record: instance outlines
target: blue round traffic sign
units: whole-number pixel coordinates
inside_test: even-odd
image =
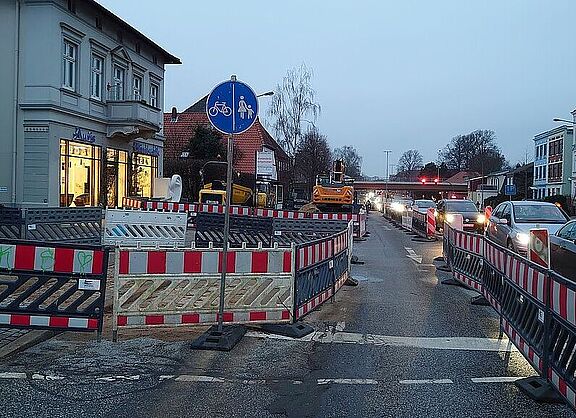
[[[215,87],[209,95],[206,104],[206,111],[211,124],[219,131],[226,134],[238,134],[243,132],[250,128],[255,121],[258,114],[258,100],[253,90],[246,84],[242,82],[234,80],[230,80],[221,83]]]

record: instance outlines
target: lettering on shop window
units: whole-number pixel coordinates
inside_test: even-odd
[[[80,140],[85,142],[94,143],[96,140],[96,136],[90,131],[82,131],[80,127],[76,127],[75,131],[72,137],[75,140]]]

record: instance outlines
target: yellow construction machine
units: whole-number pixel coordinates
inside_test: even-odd
[[[200,172],[203,186],[199,193],[199,202],[210,204],[225,204],[226,200],[226,181],[227,163],[218,161],[210,161],[205,164]],[[231,204],[236,205],[249,205],[254,193],[252,188],[246,185],[240,184],[243,181],[239,172],[233,172],[234,181],[232,185],[232,197]],[[261,192],[257,194],[257,205],[260,207],[266,199],[266,195],[260,196]]]
[[[320,212],[351,212],[353,208],[354,198],[354,179],[345,176],[345,166],[343,160],[334,161],[332,173],[328,175],[317,176],[316,183],[313,189],[312,198],[312,203]]]

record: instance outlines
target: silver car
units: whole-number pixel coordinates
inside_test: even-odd
[[[502,203],[496,207],[488,221],[486,232],[486,236],[493,241],[500,245],[508,248],[522,255],[526,256],[529,240],[529,229],[542,228],[548,229],[550,235],[555,233],[568,221],[568,216],[558,207],[552,203],[533,201],[511,201]]]

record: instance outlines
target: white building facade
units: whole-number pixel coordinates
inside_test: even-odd
[[[7,111],[0,113],[0,127],[5,134],[0,141],[0,203],[27,206],[117,206],[124,196],[152,196],[154,178],[162,174],[164,73],[166,64],[180,64],[179,60],[93,0],[5,0],[0,3],[0,54],[7,59],[0,66],[0,77],[4,82],[0,89],[0,108]]]

